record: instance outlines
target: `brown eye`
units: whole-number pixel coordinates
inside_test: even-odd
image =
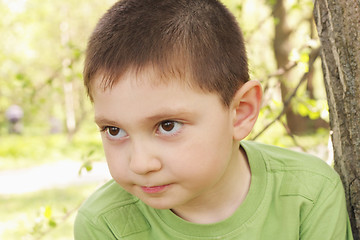
[[[172,121],[168,120],[170,121],[164,121],[159,124],[157,132],[162,135],[169,136],[177,134],[181,129],[183,127],[183,123],[181,123],[176,121]]]
[[[107,126],[105,131],[108,138],[112,140],[121,139],[125,137],[127,137],[127,133],[122,129],[121,128],[113,127],[109,126],[108,128]]]
[[[113,136],[115,136],[119,133],[120,129],[115,127],[109,127],[108,129],[108,133]]]
[[[161,123],[161,127],[163,130],[168,132],[174,129],[175,125],[175,123],[170,121],[165,122]]]

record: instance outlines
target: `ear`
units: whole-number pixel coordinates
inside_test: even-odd
[[[232,101],[230,106],[232,111],[233,117],[233,139],[239,141],[245,138],[251,131],[257,119],[260,110],[262,97],[262,89],[259,81],[252,80],[245,83],[236,93]]]

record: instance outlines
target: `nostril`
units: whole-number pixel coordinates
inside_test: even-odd
[[[133,157],[131,159],[129,164],[130,164],[129,168],[135,173],[141,175],[143,175],[152,172],[159,171],[161,168],[161,162],[157,159],[152,157],[146,156],[148,157],[142,156]]]

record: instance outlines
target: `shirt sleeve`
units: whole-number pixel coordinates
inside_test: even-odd
[[[300,226],[300,240],[306,240],[320,239],[325,240],[353,240],[350,224],[346,207],[346,201],[343,186],[339,177],[336,184],[331,186],[325,184],[324,187],[325,191],[322,191],[309,214]]]
[[[97,226],[85,216],[82,212],[78,212],[78,213],[75,220],[74,227],[74,239],[77,240],[97,240],[102,239],[100,240],[105,240],[116,239],[107,233]]]

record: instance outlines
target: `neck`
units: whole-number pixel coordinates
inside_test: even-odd
[[[227,172],[218,184],[210,191],[198,201],[188,206],[172,209],[173,212],[180,217],[190,222],[202,224],[209,224],[218,222],[229,218],[237,209],[245,199],[250,186],[251,176],[250,168],[248,162],[245,151],[237,146],[232,155],[232,159],[228,165]]]

